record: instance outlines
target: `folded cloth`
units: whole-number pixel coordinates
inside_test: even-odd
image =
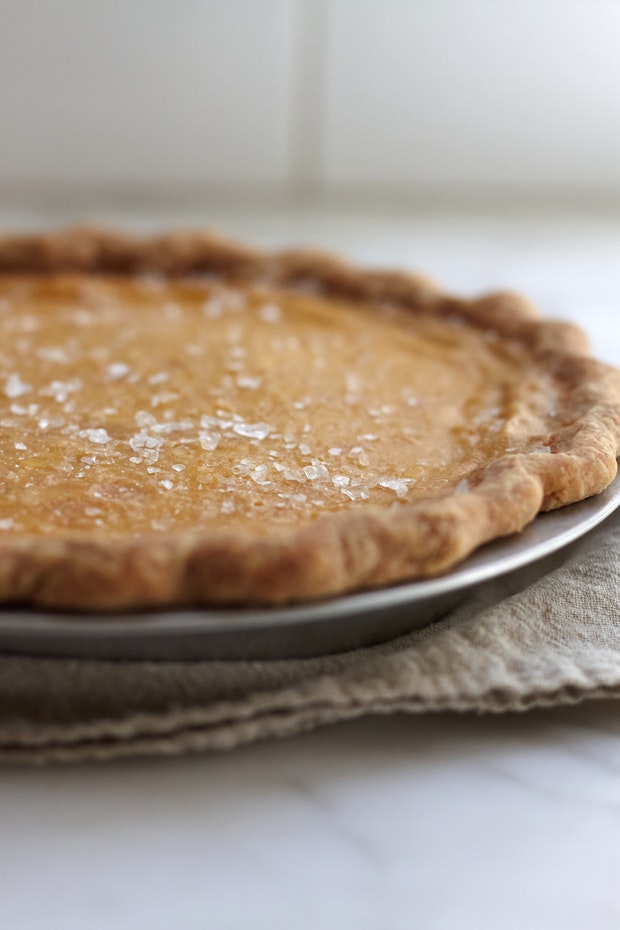
[[[0,761],[42,763],[228,749],[262,737],[280,737],[368,714],[443,711],[505,712],[575,702],[587,698],[620,696],[620,515],[615,516],[559,557],[557,567],[525,588],[513,591],[509,577],[481,585],[459,606],[438,622],[385,644],[326,657],[279,661],[117,662],[0,656]]]

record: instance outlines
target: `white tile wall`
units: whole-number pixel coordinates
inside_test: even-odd
[[[13,0],[0,0],[0,178],[11,181],[173,183],[279,183],[287,177],[293,6],[288,0]]]
[[[498,188],[620,188],[620,4],[611,0],[387,0],[332,0],[330,5],[324,177],[330,185],[412,186]]]
[[[620,2],[616,0],[0,0],[0,193],[41,186],[155,189],[210,191],[235,187],[313,193],[366,188],[381,192],[459,191],[600,192],[620,196]]]

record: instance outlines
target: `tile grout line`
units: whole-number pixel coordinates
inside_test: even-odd
[[[288,168],[288,189],[293,197],[306,198],[317,194],[321,187],[321,171],[324,151],[325,129],[325,99],[328,29],[328,0],[296,0],[292,20],[292,47]]]

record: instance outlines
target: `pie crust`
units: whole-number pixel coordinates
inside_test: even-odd
[[[444,573],[485,542],[519,531],[539,514],[603,491],[615,475],[620,443],[620,372],[589,357],[585,335],[574,325],[541,319],[523,298],[503,292],[468,301],[449,295],[421,276],[357,269],[333,256],[310,251],[264,253],[209,233],[176,233],[148,239],[95,229],[77,229],[49,234],[0,237],[0,601],[58,609],[104,611],[187,605],[272,605],[327,597]]]

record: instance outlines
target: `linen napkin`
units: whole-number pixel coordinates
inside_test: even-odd
[[[556,569],[516,591],[510,578],[499,579],[476,588],[460,606],[432,625],[381,645],[326,657],[277,661],[117,662],[0,656],[0,762],[45,763],[231,749],[247,741],[284,736],[368,714],[401,712],[464,711],[490,712],[523,711],[536,706],[566,704],[587,698],[620,696],[620,517],[619,513],[559,556]]]

